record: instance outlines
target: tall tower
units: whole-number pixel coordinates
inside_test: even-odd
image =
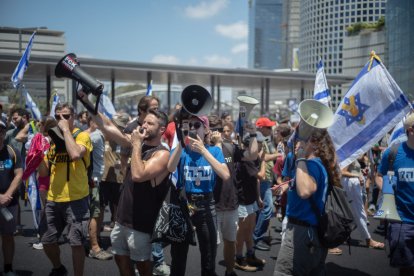
[[[388,0],[385,24],[386,28],[386,42],[388,54],[385,64],[391,74],[404,93],[408,96],[412,102],[414,99],[414,89],[413,85],[414,73],[414,62],[412,50],[412,46],[414,45],[414,1],[410,0]]]
[[[272,69],[277,69],[282,68],[282,49],[284,45],[284,40],[282,37],[282,22],[283,0],[249,0],[249,47],[248,66],[249,68]]]
[[[346,28],[358,22],[373,23],[378,21],[380,17],[385,16],[386,10],[386,0],[302,0],[300,10],[301,22],[299,60],[300,69],[309,72],[316,72],[316,64],[320,56],[324,60],[325,70],[326,74],[342,74],[343,54],[343,40],[347,32]],[[331,88],[331,95],[334,106],[340,102],[342,97],[342,90],[338,87]],[[369,51],[366,54],[368,62],[369,56]]]

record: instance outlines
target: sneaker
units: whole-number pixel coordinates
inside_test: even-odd
[[[170,268],[164,261],[163,263],[159,265],[154,267],[153,270],[153,275],[164,276],[169,276],[170,274]]]
[[[255,267],[260,267],[264,266],[266,262],[265,261],[264,259],[260,259],[255,256],[255,254],[248,256],[246,256],[246,261],[248,265]]]
[[[92,250],[89,251],[89,257],[92,258],[100,260],[108,260],[112,259],[113,255],[102,249],[101,249],[97,252],[95,252]]]
[[[238,275],[234,272],[236,271],[229,272],[225,271],[225,276],[236,276]]]
[[[49,276],[67,276],[68,273],[65,267],[66,266],[61,265],[60,267],[56,269],[52,269],[51,274],[50,272]]]
[[[242,257],[244,258],[236,258],[235,265],[234,267],[240,270],[248,272],[253,272],[257,271],[257,267],[255,267],[251,266],[247,263],[246,258]]]
[[[270,246],[263,241],[261,240],[260,240],[255,244],[254,248],[258,250],[265,251],[270,251]]]
[[[43,250],[43,244],[40,242],[36,242],[38,243],[33,243],[32,247],[35,249],[39,250]]]

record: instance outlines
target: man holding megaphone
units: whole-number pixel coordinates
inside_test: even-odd
[[[394,147],[387,148],[384,153],[379,167],[376,180],[381,187],[383,182],[382,176],[386,176],[391,172],[396,177],[395,190],[395,203],[398,214],[402,222],[390,222],[388,236],[390,251],[390,266],[400,268],[400,275],[414,275],[414,178],[413,174],[414,162],[414,113],[410,113],[404,122],[404,127],[408,140],[397,146],[397,150],[395,154],[393,163],[391,168],[389,159]]]

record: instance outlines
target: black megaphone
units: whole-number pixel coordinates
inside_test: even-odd
[[[87,93],[91,93],[96,96],[101,95],[104,87],[104,85],[98,81],[81,69],[79,63],[75,54],[71,53],[64,56],[57,64],[55,68],[55,76],[59,78],[63,77],[72,79],[79,82],[82,86],[83,91]]]
[[[185,110],[186,111],[191,114],[197,116],[207,115],[211,110],[213,103],[212,98],[210,94],[206,89],[201,86],[197,85],[189,85],[182,91],[181,98],[182,105]]]

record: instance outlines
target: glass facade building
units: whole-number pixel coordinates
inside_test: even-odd
[[[283,0],[249,0],[249,19],[248,66],[249,68],[268,69],[277,69],[282,68],[282,50],[286,43],[282,37],[282,24]]]
[[[302,0],[300,10],[301,22],[299,59],[300,69],[309,72],[316,72],[316,64],[320,56],[324,60],[326,74],[342,74],[343,50],[343,40],[347,33],[347,27],[359,22],[372,23],[377,22],[381,16],[385,16],[386,12],[386,0]],[[342,95],[339,87],[334,87],[330,90],[334,106],[340,102]],[[370,52],[366,54],[368,61]]]
[[[414,0],[388,0],[387,5],[387,9],[385,25],[386,29],[386,43],[388,54],[385,64],[388,70],[402,90],[409,98],[412,102],[414,99],[414,60],[412,48],[414,44]]]

